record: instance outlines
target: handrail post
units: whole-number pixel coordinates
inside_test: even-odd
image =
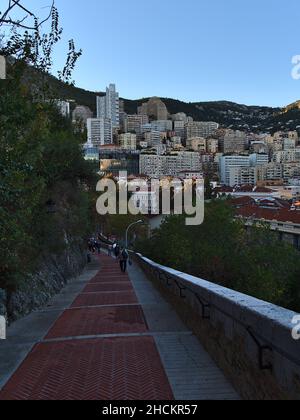
[[[0,55],[0,79],[6,79],[6,58],[4,56]]]

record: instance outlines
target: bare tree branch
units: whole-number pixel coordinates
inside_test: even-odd
[[[0,11],[0,26],[7,26],[13,28],[19,28],[27,30],[35,30],[42,26],[46,22],[50,19],[55,6],[55,0],[52,0],[52,4],[51,4],[49,13],[44,19],[40,21],[34,12],[30,10],[23,4],[22,0],[8,0],[8,3],[6,9],[2,14]],[[18,19],[11,17],[11,13],[17,8],[23,11],[26,15]],[[31,23],[25,24],[25,21],[31,17]]]
[[[34,17],[34,14],[26,8],[21,4],[20,5],[20,0],[12,0],[13,3],[27,13],[31,16]]]
[[[22,64],[25,64],[25,68],[31,66],[38,70],[42,80],[42,88],[36,89],[44,95],[46,75],[51,73],[53,66],[53,51],[55,46],[61,39],[63,30],[59,25],[59,13],[55,5],[55,1],[51,0],[52,2],[48,16],[41,19],[33,12],[27,9],[24,5],[22,0],[8,0],[7,8],[3,15],[0,12],[0,27],[7,25],[12,29],[8,34],[0,34],[0,54],[6,57],[12,57]],[[77,61],[82,54],[82,50],[77,50],[74,41],[70,40],[68,44],[68,52],[64,68],[58,72],[58,78],[65,83],[72,83],[71,79],[72,73]],[[13,18],[11,13],[14,8],[18,8],[22,11],[21,15],[16,18],[16,13]],[[49,27],[45,32],[41,26],[48,20],[50,21]],[[32,25],[30,23],[31,19]]]

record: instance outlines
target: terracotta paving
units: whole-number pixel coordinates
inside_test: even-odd
[[[90,280],[84,289],[76,298],[69,309],[65,310],[54,324],[46,336],[43,342],[36,344],[19,368],[0,392],[0,400],[170,400],[174,399],[170,385],[154,340],[149,333],[142,307],[140,306],[128,275],[121,274],[116,261],[108,256],[100,256],[101,268],[97,275]],[[116,335],[111,338],[101,338],[101,335]],[[126,337],[117,336],[126,333]]]
[[[153,338],[149,337],[139,338],[121,338],[73,341],[54,343],[37,344],[26,360],[4,389],[0,396],[1,400],[169,400],[173,399],[172,392],[166,376]]]
[[[137,304],[138,302],[136,295],[134,291],[124,291],[126,292],[102,293],[90,293],[80,294],[75,300],[72,305],[72,308],[85,307],[89,306],[90,307],[94,306],[113,305],[133,304]]]
[[[133,289],[132,284],[128,281],[129,282],[125,282],[119,283],[121,282],[107,283],[98,283],[100,284],[95,283],[87,285],[83,291],[83,293],[88,293],[109,292],[118,292],[129,291],[133,291]]]

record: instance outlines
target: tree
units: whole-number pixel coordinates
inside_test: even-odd
[[[33,29],[23,31],[24,21],[15,23],[10,14],[14,7],[21,7],[22,2],[9,2],[10,10],[1,14],[2,26],[8,19],[13,31],[2,46],[1,53],[9,57],[8,76],[6,81],[0,84],[0,262],[0,288],[5,288],[9,294],[38,266],[42,256],[61,252],[72,244],[81,244],[92,229],[94,213],[93,206],[95,200],[93,196],[97,179],[93,167],[84,159],[81,146],[84,141],[80,133],[75,133],[70,121],[62,117],[51,98],[51,93],[47,87],[44,76],[51,70],[54,45],[60,40],[62,31],[59,27],[59,17],[55,5],[51,6],[51,28],[49,33],[42,33],[42,26],[36,21]],[[66,69],[62,73],[63,78],[69,79],[78,57],[71,54],[67,59]],[[28,81],[28,67],[31,71],[32,84],[37,89],[31,90]],[[55,204],[55,212],[49,211],[48,203]],[[70,48],[73,52],[74,43]]]
[[[24,272],[32,271],[42,253],[58,253],[66,247],[66,237],[71,242],[75,237],[80,242],[91,230],[94,197],[93,192],[97,180],[93,169],[83,156],[81,145],[83,140],[79,134],[74,132],[70,122],[62,117],[53,104],[35,102],[22,83],[17,84],[15,79],[0,86],[0,218],[0,287],[14,288],[24,276]],[[50,201],[55,203],[55,214],[49,214],[47,205]]]
[[[36,30],[37,27],[41,27],[43,24],[49,20],[55,7],[54,0],[49,8],[50,10],[49,14],[41,20],[39,18],[31,8],[31,10],[25,6],[26,1],[18,0],[7,0],[5,7],[3,3],[3,12],[0,11],[0,28],[5,26],[16,29],[16,28],[20,28],[28,30]]]
[[[32,67],[39,72],[42,83],[42,90],[46,90],[45,83],[45,75],[51,73],[53,61],[53,51],[55,46],[61,39],[63,31],[59,24],[59,14],[54,2],[50,7],[50,13],[44,19],[40,19],[31,11],[26,8],[21,1],[15,0],[9,0],[7,8],[0,16],[0,28],[4,26],[9,28],[8,34],[4,34],[0,46],[0,54],[9,57],[13,57],[20,62]],[[58,71],[58,78],[65,83],[71,83],[71,77],[77,61],[82,54],[82,50],[76,50],[74,39],[68,41],[68,51],[66,61],[62,70]],[[15,18],[10,15],[15,9],[20,9],[23,13],[22,18]],[[49,21],[50,23],[50,32],[43,32],[43,25]]]
[[[241,221],[235,220],[233,211],[229,201],[214,200],[206,204],[204,224],[192,228],[185,225],[185,216],[170,216],[154,234],[152,238],[140,244],[140,252],[157,262],[221,285],[256,297],[296,311],[300,311],[300,290],[299,279],[300,275],[299,252],[289,245],[283,242],[279,242],[277,236],[267,227],[254,227],[247,232]]]
[[[213,190],[211,186],[211,181],[209,176],[207,174],[205,177],[205,200],[210,200],[212,197]]]

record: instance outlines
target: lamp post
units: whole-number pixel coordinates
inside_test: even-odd
[[[144,222],[143,220],[139,220],[139,221],[133,223],[129,225],[126,231],[126,249],[128,249],[128,234],[130,229],[134,226],[139,224],[143,224]]]

